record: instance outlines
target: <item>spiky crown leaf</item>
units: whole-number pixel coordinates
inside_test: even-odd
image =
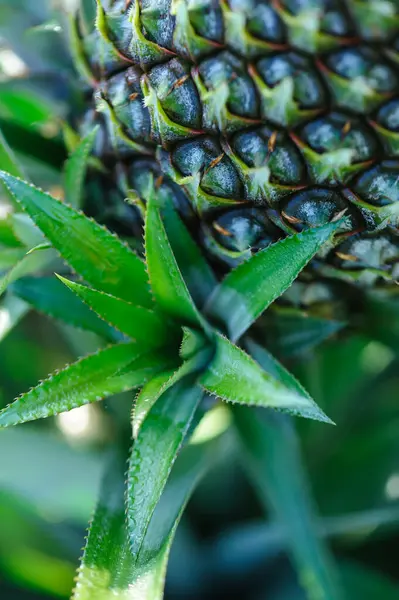
[[[241,348],[233,344],[224,333],[237,341],[274,299],[284,292],[301,270],[330,238],[340,225],[339,221],[295,235],[262,251],[236,269],[219,284],[196,244],[171,206],[161,202],[155,184],[148,192],[145,210],[145,263],[115,236],[74,208],[66,205],[22,180],[2,172],[0,177],[14,199],[31,218],[51,245],[90,287],[59,275],[59,281],[89,307],[97,317],[91,320],[85,310],[79,310],[74,318],[82,327],[100,333],[99,323],[104,323],[104,335],[116,343],[65,368],[19,398],[0,413],[0,426],[4,427],[55,414],[130,389],[141,388],[133,415],[134,442],[129,462],[127,489],[128,524],[120,523],[129,540],[129,581],[134,583],[142,569],[150,568],[142,557],[154,515],[176,457],[202,413],[202,398],[210,394],[232,403],[270,407],[326,422],[331,422],[293,377],[279,365],[280,372],[269,372]],[[82,581],[88,578],[88,557],[99,514],[94,519],[84,563],[79,576],[76,598],[82,597]],[[23,278],[19,283],[24,297],[35,297],[35,285],[31,290]],[[172,534],[173,526],[165,534],[165,545]],[[111,589],[109,581],[103,583],[103,591]],[[110,574],[118,566],[112,564]]]

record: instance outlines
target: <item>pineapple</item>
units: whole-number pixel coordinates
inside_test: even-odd
[[[179,190],[177,206],[185,195],[194,215],[196,238],[222,274],[258,250],[294,232],[321,225],[344,213],[348,217],[329,249],[310,264],[302,278],[318,282],[338,278],[358,287],[383,287],[399,277],[399,239],[398,235],[399,165],[398,95],[399,85],[397,41],[399,29],[398,5],[392,1],[356,0],[281,0],[255,2],[251,0],[135,0],[97,1],[96,28],[92,9],[91,20],[78,17],[73,28],[75,54],[80,71],[92,88],[96,119],[102,119],[102,147],[97,150],[101,158],[111,157],[129,176],[124,178],[123,196],[136,187],[134,176],[128,179],[139,156],[152,156],[153,170],[173,181]],[[183,214],[187,213],[187,200],[182,201]]]
[[[71,24],[72,51],[84,84],[85,112],[70,119],[85,139],[94,132],[93,156],[88,160],[71,129],[65,141],[78,148],[66,165],[67,192],[71,192],[71,172],[80,184],[87,162],[92,168],[86,180],[84,212],[80,212],[66,194],[66,204],[22,180],[6,144],[1,148],[13,173],[0,172],[6,191],[39,227],[41,239],[27,254],[57,250],[67,265],[58,279],[25,278],[25,263],[9,272],[0,285],[40,309],[49,290],[53,294],[44,312],[98,334],[111,344],[56,372],[0,412],[0,428],[50,416],[126,391],[138,390],[132,413],[132,447],[111,464],[90,529],[73,599],[101,597],[161,599],[168,554],[180,516],[203,467],[187,442],[205,413],[219,401],[275,409],[324,422],[331,422],[296,379],[262,347],[264,343],[279,355],[284,345],[297,348],[298,314],[291,306],[311,307],[313,316],[340,317],[343,305],[356,306],[364,287],[395,289],[391,283],[398,278],[398,159],[399,21],[395,2],[367,0],[101,0],[81,0],[81,10]],[[309,598],[342,599],[333,568],[307,517],[299,525],[300,541],[292,540],[292,554]],[[298,455],[285,416],[253,415],[233,409],[246,446],[258,460],[264,449],[257,443],[273,430],[273,441],[264,459],[283,450]],[[341,327],[330,321],[320,334],[317,318],[312,318],[300,350],[313,347]],[[311,561],[317,556],[315,571],[309,571],[302,541],[310,535]],[[206,451],[213,461],[222,448],[219,437]],[[304,485],[294,481],[293,499],[304,499]],[[263,312],[283,294],[281,305],[263,316]],[[162,508],[171,488],[174,507]],[[278,494],[272,502],[285,519]],[[13,232],[13,214],[3,230]],[[168,478],[176,460],[181,469]],[[295,510],[288,526],[298,526]],[[285,323],[278,319],[288,303]],[[120,239],[99,223],[122,235]],[[124,471],[129,454],[127,482]]]

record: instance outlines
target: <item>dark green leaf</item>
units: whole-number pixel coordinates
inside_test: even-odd
[[[177,263],[165,231],[154,197],[155,191],[148,199],[146,214],[145,235],[146,257],[152,290],[159,306],[172,317],[197,327],[203,325],[203,321],[191,297]]]
[[[399,352],[399,295],[395,289],[392,294],[370,293],[365,296],[362,316],[361,327],[365,334],[385,344],[391,348],[396,352]]]
[[[90,284],[118,297],[136,302],[147,307],[152,304],[144,263],[125,245],[114,235],[81,213],[34,187],[5,173],[0,173],[0,177],[19,203],[67,262]]]
[[[49,377],[36,387],[20,397],[0,412],[0,427],[5,427],[58,414],[88,403],[97,401],[111,395],[139,387],[145,383],[167,365],[167,360],[155,353],[145,353],[134,343],[128,343],[111,346],[94,354],[84,358]]]
[[[385,575],[381,572],[372,569],[368,566],[354,563],[347,563],[341,566],[342,578],[349,598],[365,600],[397,600],[399,597],[399,586],[397,581]]]
[[[88,308],[81,300],[64,285],[54,277],[45,277],[41,278],[29,277],[24,278],[12,284],[11,289],[16,295],[24,300],[37,310],[76,327],[93,332],[110,341],[117,341],[118,334],[114,329],[97,317],[95,313]]]
[[[300,272],[340,225],[340,220],[318,228],[310,229],[282,240],[252,256],[249,260],[230,272],[213,294],[207,306],[208,313],[226,326],[229,336],[233,341],[238,339],[273,301],[277,298],[289,287]]]
[[[313,349],[345,327],[345,323],[337,321],[316,317],[302,313],[298,311],[286,310],[288,311],[275,311],[266,313],[263,329],[265,332],[268,345],[274,352],[282,356],[287,357],[298,356]]]
[[[98,132],[98,127],[95,127],[87,136],[82,139],[67,161],[65,167],[65,191],[66,201],[72,206],[77,208],[81,207],[83,184],[90,155],[94,142]]]
[[[152,515],[159,500],[177,455],[189,430],[194,414],[203,394],[202,390],[195,384],[195,377],[187,377],[177,383],[163,394],[152,407],[140,428],[138,436],[134,443],[129,463],[128,476],[128,488],[127,501],[129,524],[129,532],[133,553],[136,559],[142,546]]]
[[[299,580],[309,600],[338,600],[343,597],[339,582],[331,559],[321,540],[318,538],[312,503],[308,493],[308,484],[305,477],[300,459],[300,450],[292,422],[289,418],[282,415],[274,414],[237,407],[234,411],[236,424],[245,452],[244,466],[247,467],[267,511],[272,508],[276,518],[284,528],[289,530],[288,542],[291,555],[298,571]]]
[[[300,416],[331,423],[328,418],[290,374],[284,370],[285,376],[284,381],[279,380],[274,373],[270,374],[261,368],[259,364],[243,351],[221,335],[216,333],[215,340],[215,355],[199,381],[207,391],[227,401],[252,406],[260,406],[281,409]],[[277,371],[282,368],[279,364]]]
[[[160,347],[168,343],[171,345],[176,336],[172,328],[165,319],[157,313],[145,308],[134,305],[114,296],[89,288],[58,276],[60,280],[103,319],[136,341],[140,343],[142,347],[151,348]]]

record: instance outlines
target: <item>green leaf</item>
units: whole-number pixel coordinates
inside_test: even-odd
[[[346,324],[343,322],[317,317],[289,309],[285,311],[269,311],[265,314],[265,322],[261,324],[266,335],[267,344],[276,354],[286,357],[298,356],[310,351],[344,328]]]
[[[116,598],[127,600],[135,598],[129,591],[134,575],[134,563],[132,554],[129,547],[124,502],[124,476],[125,462],[121,456],[116,455],[110,463],[102,483],[99,501],[93,518],[90,524],[82,562],[79,568],[76,586],[73,595],[73,600],[90,600],[94,598],[101,600],[109,600]]]
[[[20,248],[11,248],[0,248],[0,272],[4,272],[9,270],[22,260],[25,255],[25,250]]]
[[[253,480],[259,496],[267,511],[271,509],[280,525],[289,531],[288,541],[290,553],[298,572],[299,581],[304,589],[308,600],[341,600],[342,594],[337,575],[327,550],[318,536],[312,503],[308,491],[308,486],[300,459],[300,450],[292,422],[286,416],[236,407],[234,410],[235,420],[244,450],[244,464]]]
[[[221,439],[184,449],[177,461],[165,490],[155,510],[143,541],[141,550],[136,558],[131,551],[125,512],[124,475],[125,467],[123,459],[113,461],[103,481],[99,503],[90,526],[85,550],[79,571],[73,600],[110,600],[116,598],[123,600],[162,600],[168,556],[179,521],[189,498],[196,484],[206,471],[214,464],[215,456],[220,456],[223,448]]]
[[[365,295],[362,310],[361,321],[360,326],[366,335],[385,344],[397,353],[399,352],[399,296],[396,291],[390,294],[374,292],[369,293]]]
[[[215,335],[215,353],[213,359],[199,380],[205,390],[229,402],[244,404],[248,406],[260,406],[281,409],[296,415],[325,422],[331,423],[330,419],[326,416],[294,378],[279,365],[276,371],[283,370],[285,375],[282,381],[276,378],[276,374],[271,374],[262,369],[260,365],[247,354],[220,334]]]
[[[336,221],[321,227],[310,229],[282,240],[255,254],[247,261],[228,274],[216,290],[210,299],[206,309],[207,313],[226,326],[230,338],[234,341],[238,339],[262,313],[265,309],[289,287],[300,272],[319,250],[323,244],[327,242],[340,225],[342,221]]]
[[[21,168],[18,164],[17,160],[0,130],[0,169],[9,173],[14,176],[19,177],[25,177]]]
[[[0,176],[12,194],[70,266],[90,284],[118,297],[136,302],[141,305],[149,307],[152,303],[144,263],[124,244],[114,235],[78,211],[66,205],[38,189],[1,171]]]
[[[155,403],[160,397],[167,387],[169,383],[175,374],[176,370],[170,370],[160,373],[151,379],[138,393],[135,400],[132,416],[132,422],[133,438],[136,439],[140,428],[145,418]]]
[[[379,598],[386,600],[396,600],[399,596],[399,586],[397,580],[385,575],[381,572],[373,569],[368,566],[349,562],[345,563],[341,566],[342,578],[349,597],[350,598],[366,600],[375,600]]]
[[[10,217],[14,231],[16,235],[23,245],[29,248],[32,248],[40,245],[46,242],[46,238],[36,226],[30,217],[25,213],[12,213]]]
[[[163,225],[158,208],[155,203],[154,194],[150,194],[147,204],[145,230],[146,259],[153,293],[160,307],[172,317],[197,327],[203,327],[203,320],[194,304],[178,266]]]
[[[168,558],[176,530],[185,507],[192,492],[201,478],[223,455],[227,449],[222,436],[222,439],[214,439],[205,443],[192,446],[185,447],[177,459],[165,489],[155,510],[143,541],[135,566],[135,580],[131,587],[133,598],[143,600],[162,600]]]
[[[135,341],[140,342],[142,347],[151,348],[161,347],[168,344],[172,345],[174,332],[172,328],[165,319],[155,312],[145,308],[134,305],[114,296],[89,288],[66,279],[58,275],[58,278],[84,302],[103,319],[115,327],[120,331],[131,337]]]
[[[4,339],[8,333],[12,330],[29,311],[29,306],[22,300],[10,294],[7,294],[0,304],[0,341]]]
[[[24,277],[24,278],[12,284],[11,289],[17,296],[25,301],[38,311],[56,319],[59,319],[75,327],[85,330],[91,331],[110,341],[117,341],[120,336],[112,327],[105,323],[64,285],[54,277],[44,277],[40,278],[32,277]]]
[[[249,353],[261,366],[265,371],[293,392],[307,398],[313,402],[308,393],[294,376],[278,361],[266,349],[250,339],[246,339],[245,345]]]
[[[162,211],[162,218],[168,238],[180,270],[190,292],[197,305],[203,307],[218,283],[212,270],[175,210],[169,208]]]
[[[0,279],[0,295],[4,293],[4,292],[10,284],[27,275],[39,272],[49,266],[55,256],[54,250],[50,248],[43,248],[39,246],[31,250],[14,266]]]
[[[80,208],[82,199],[83,188],[83,184],[91,151],[98,132],[98,125],[86,136],[81,140],[77,147],[70,156],[67,161],[65,167],[65,192],[66,200],[72,207]]]
[[[127,508],[128,512],[129,530],[132,550],[136,560],[142,546],[150,521],[163,490],[177,455],[189,430],[195,412],[203,395],[202,391],[199,386],[195,385],[195,377],[191,376],[178,382],[160,397],[149,412],[140,428],[138,436],[134,443],[129,463],[128,476]]]
[[[111,346],[86,357],[56,373],[22,396],[0,412],[0,427],[5,427],[58,414],[88,403],[100,400],[111,395],[139,387],[145,383],[167,365],[167,360],[159,354],[153,353],[144,353],[135,342]]]
[[[208,346],[204,346],[186,361],[178,368],[174,370],[161,373],[150,381],[137,395],[132,417],[133,438],[136,439],[139,433],[140,428],[145,418],[157,400],[168,390],[178,382],[189,375],[197,373],[208,363],[212,353],[212,349]]]
[[[21,248],[22,246],[21,242],[18,237],[16,233],[15,228],[12,221],[11,214],[8,217],[0,219],[0,244],[7,247],[12,248]]]

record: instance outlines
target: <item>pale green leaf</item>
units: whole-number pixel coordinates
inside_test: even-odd
[[[153,376],[167,366],[167,359],[156,353],[144,353],[136,343],[127,343],[111,346],[86,357],[56,373],[22,396],[0,412],[0,427],[5,427],[58,414],[88,403],[98,401],[111,395],[142,386]]]
[[[148,306],[152,304],[144,263],[125,245],[115,236],[80,212],[21,180],[0,172],[0,177],[19,203],[71,267],[90,284],[118,297],[136,302],[141,305]]]
[[[244,466],[248,469],[258,492],[260,500],[265,506],[267,511],[272,510],[278,522],[290,532],[287,538],[288,548],[298,572],[298,577],[308,600],[342,600],[342,592],[334,566],[326,548],[318,535],[316,522],[305,476],[300,458],[300,449],[292,422],[288,417],[263,411],[248,410],[242,407],[234,408],[235,421],[244,450]]]
[[[330,419],[326,416],[306,392],[287,371],[286,380],[280,381],[274,375],[267,372],[251,357],[220,334],[215,334],[215,355],[199,380],[206,391],[227,401],[252,406],[259,406],[280,409],[299,416],[331,423]]]
[[[11,221],[16,235],[23,245],[24,245],[28,248],[32,248],[40,245],[46,242],[46,238],[26,213],[13,213],[9,216]]]
[[[155,312],[145,308],[134,305],[114,296],[89,288],[59,276],[60,280],[94,311],[103,319],[136,341],[141,343],[142,347],[151,348],[160,347],[169,343],[171,346],[176,333],[168,323],[164,317]]]
[[[68,159],[65,166],[65,193],[66,201],[72,206],[77,208],[81,207],[83,188],[83,184],[92,148],[98,132],[98,127],[96,127],[80,141],[77,147],[72,153]]]
[[[60,319],[66,323],[81,329],[91,331],[110,341],[116,341],[122,336],[106,323],[105,323],[64,285],[54,277],[24,277],[24,278],[12,284],[11,289],[17,296],[25,301],[38,311],[56,319]]]
[[[234,341],[240,337],[262,313],[265,309],[289,287],[300,272],[340,226],[341,222],[337,221],[323,226],[307,230],[284,239],[256,253],[247,261],[228,274],[211,297],[206,309],[207,313],[225,326],[230,338]]]
[[[9,248],[0,248],[0,273],[7,271],[13,267],[22,260],[26,253],[25,249],[17,248],[13,248],[7,247]]]
[[[31,250],[8,271],[0,280],[0,295],[4,293],[8,286],[24,276],[39,272],[47,268],[55,258],[55,253],[53,249],[37,247]]]
[[[145,230],[146,259],[153,293],[159,305],[165,312],[179,321],[183,321],[196,327],[203,326],[203,321],[192,299],[176,261],[157,207],[154,198],[154,194],[151,194],[147,204]]]
[[[191,376],[181,380],[163,394],[152,407],[140,428],[138,436],[134,443],[129,463],[128,474],[128,481],[127,504],[130,540],[133,553],[136,559],[141,549],[153,512],[160,498],[174,462],[188,432],[195,413],[203,394],[201,388],[195,384],[195,377]]]
[[[4,339],[8,333],[12,330],[29,311],[29,305],[22,300],[8,293],[0,303],[0,341]]]

